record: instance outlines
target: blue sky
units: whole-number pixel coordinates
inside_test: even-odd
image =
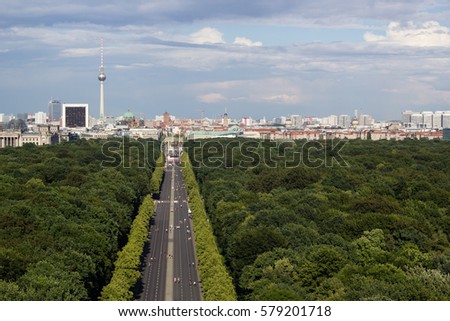
[[[136,0],[132,1],[108,0],[1,0],[0,8],[0,112],[7,113],[46,111],[48,101],[54,97],[68,103],[89,103],[92,116],[98,117],[99,95],[98,69],[100,37],[105,41],[105,107],[107,115],[119,115],[129,109],[149,119],[166,111],[181,117],[199,117],[202,109],[207,117],[222,115],[226,108],[231,117],[272,117],[290,114],[325,116],[331,114],[350,114],[357,108],[380,119],[398,119],[402,110],[450,110],[450,4],[446,1],[400,1],[352,0],[344,1],[262,0],[258,1],[216,0]]]

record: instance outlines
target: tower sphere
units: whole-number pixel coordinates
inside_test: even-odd
[[[100,73],[98,76],[99,81],[105,81],[106,79],[106,75],[104,73]]]

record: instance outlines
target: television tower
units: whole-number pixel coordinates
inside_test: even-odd
[[[106,76],[104,70],[104,53],[103,38],[101,38],[100,59],[101,57],[100,63],[98,79],[100,82],[100,122],[103,123],[105,119],[104,110],[104,81],[106,80]]]

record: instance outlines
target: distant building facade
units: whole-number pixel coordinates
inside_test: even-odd
[[[62,125],[63,128],[87,128],[89,125],[89,104],[63,104]]]
[[[437,111],[433,114],[433,118],[432,125],[433,123],[433,128],[438,129],[442,128],[442,121],[443,113],[445,113],[441,111]]]
[[[223,118],[223,127],[228,128],[229,124],[229,120],[228,115],[227,113],[224,113]]]
[[[443,131],[443,140],[446,141],[450,141],[450,128],[444,128]]]
[[[163,116],[163,122],[167,127],[170,123],[170,114],[167,112],[165,112]]]
[[[6,131],[0,132],[0,148],[11,147],[22,147],[24,144],[29,143],[34,144],[40,146],[52,144],[58,144],[60,141],[60,137],[59,126],[45,125],[36,125],[35,130],[33,131],[24,132],[20,130],[13,129]]]
[[[440,129],[450,127],[450,111],[434,111],[436,112],[429,111],[417,112],[407,111],[402,112],[402,123],[403,127],[411,129]]]
[[[444,112],[442,116],[442,127],[445,128],[450,128],[450,111],[446,111],[448,112]]]
[[[7,123],[13,119],[13,116],[12,115],[8,115],[1,113],[0,114],[0,123]]]
[[[17,113],[16,118],[24,121],[25,122],[29,121],[28,120],[28,115],[29,114],[25,113],[21,112],[23,113]]]
[[[60,101],[56,100],[51,100],[48,104],[48,122],[51,124],[55,124],[53,123],[59,124],[62,116],[62,104]]]
[[[38,112],[34,114],[35,124],[46,124],[47,122],[47,116],[45,112]]]
[[[349,128],[351,125],[351,117],[349,115],[345,114],[338,116],[338,123],[337,125],[343,128]]]

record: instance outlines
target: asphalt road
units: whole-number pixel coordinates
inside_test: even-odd
[[[183,179],[180,168],[175,165],[168,167],[163,180],[159,201],[157,201],[155,213],[149,235],[149,244],[144,261],[145,266],[142,273],[142,289],[136,299],[146,301],[194,301],[201,300],[201,290],[197,270],[194,240],[192,229],[192,221],[189,216],[186,190],[183,186]]]

